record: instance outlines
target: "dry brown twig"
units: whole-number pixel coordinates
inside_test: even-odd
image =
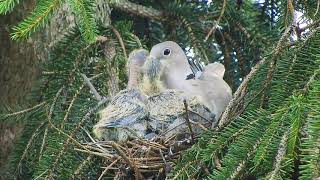
[[[206,42],[212,34],[214,34],[216,29],[220,22],[224,14],[226,8],[227,2],[227,0],[224,0],[223,3],[223,5],[219,16],[217,20],[218,21],[215,21],[213,26],[210,30],[205,38],[204,42]]]
[[[101,180],[103,177],[111,167],[117,163],[121,158],[120,157],[118,158],[108,165],[101,174],[98,179],[99,180]]]
[[[183,100],[185,111],[185,117],[186,115],[185,119],[187,123],[187,125],[189,129],[191,135],[191,139],[193,145],[195,141],[194,136],[194,134],[192,128],[189,118],[188,107],[186,100],[185,99]]]
[[[127,157],[126,153],[123,152],[118,144],[112,141],[110,144],[111,144],[111,145],[117,152],[128,164],[131,168],[132,169],[135,171],[135,178],[138,179],[143,179],[143,177],[141,173],[133,161],[130,160],[129,157]]]

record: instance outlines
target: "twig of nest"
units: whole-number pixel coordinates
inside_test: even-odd
[[[99,112],[100,118],[99,122],[93,127],[93,132],[98,139],[106,139],[109,141],[96,141],[91,137],[90,133],[86,132],[92,142],[84,144],[82,148],[76,150],[96,156],[103,157],[105,165],[99,179],[107,175],[119,179],[165,179],[175,165],[176,161],[184,151],[192,146],[196,142],[197,138],[202,132],[207,131],[216,120],[215,116],[198,98],[194,97],[188,99],[188,104],[182,91],[168,90],[146,98],[138,89],[126,89],[121,91],[113,97],[108,106]],[[82,75],[98,101],[102,99],[95,90],[90,81],[85,75]]]
[[[85,143],[84,147],[90,150],[76,149],[76,150],[104,158],[105,167],[102,175],[105,174],[111,175],[117,179],[164,179],[172,169],[175,164],[175,161],[179,158],[183,151],[191,147],[195,142],[198,136],[194,134],[194,141],[189,131],[183,134],[179,134],[179,136],[183,135],[185,138],[178,141],[173,136],[168,139],[159,138],[151,140],[139,139],[130,140],[125,142],[101,141],[89,143]]]

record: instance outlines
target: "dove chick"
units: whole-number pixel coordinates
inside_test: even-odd
[[[134,50],[129,54],[128,61],[128,83],[127,88],[129,89],[138,88],[141,80],[142,74],[142,69],[146,60],[146,59],[149,54],[149,53],[147,50],[143,49],[136,49],[138,50]]]
[[[148,124],[146,120],[148,113],[140,91],[136,89],[126,89],[121,91],[114,97],[112,99],[108,106],[99,112],[100,119],[98,123],[93,127],[93,132],[98,139],[103,140],[124,141],[133,138],[143,138],[146,133]]]
[[[160,77],[162,73],[162,66],[159,60],[151,56],[152,57],[149,56],[146,61],[143,67],[143,77],[142,82],[140,86],[142,92],[149,96],[155,95],[158,94],[165,89],[164,86],[164,85],[160,79],[162,77]]]

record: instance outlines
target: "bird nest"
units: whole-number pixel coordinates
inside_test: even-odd
[[[200,134],[193,134],[189,132],[181,133],[175,135],[168,138],[164,138],[160,137],[149,140],[143,139],[134,139],[123,142],[107,141],[100,141],[88,143],[84,146],[92,154],[103,157],[103,171],[100,177],[111,177],[115,179],[165,179],[174,167],[178,158],[182,155],[183,151],[191,147],[196,141],[199,135]]]
[[[94,127],[93,131],[98,139],[104,139],[108,141],[96,141],[91,137],[92,142],[85,145],[83,150],[81,150],[104,158],[104,170],[100,177],[109,176],[118,179],[165,179],[174,166],[176,161],[184,151],[192,146],[201,133],[211,128],[213,122],[216,122],[212,113],[202,104],[195,98],[188,99],[189,105],[180,92],[170,90],[150,97],[143,101],[141,99],[141,93],[137,90],[123,90],[116,95],[111,101],[108,106],[100,111],[100,120]]]

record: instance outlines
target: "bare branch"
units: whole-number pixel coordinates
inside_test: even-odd
[[[257,73],[261,66],[267,62],[267,60],[268,59],[264,58],[258,62],[252,69],[249,73],[244,79],[234,94],[234,96],[232,100],[229,103],[226,109],[222,115],[220,121],[219,119],[218,128],[222,128],[224,125],[228,124],[231,120],[229,117],[230,114],[233,109],[238,102],[244,97],[242,94],[243,91],[247,86],[250,81],[255,75]],[[282,51],[284,49],[287,47],[285,44],[287,42],[287,38],[290,32],[290,30],[289,32],[290,27],[288,27],[279,40],[276,47],[273,49],[272,53],[273,55],[271,61],[275,61],[273,60],[278,57],[278,56]]]
[[[216,29],[220,22],[224,14],[226,8],[227,2],[227,0],[224,0],[222,8],[219,16],[217,20],[218,21],[215,21],[213,26],[210,30],[209,32],[205,38],[204,42],[206,42],[212,34],[214,34]]]
[[[166,19],[163,12],[155,9],[132,3],[126,0],[117,0],[109,2],[110,7],[136,15],[160,21],[165,21]]]
[[[194,144],[194,135],[191,125],[189,118],[188,107],[186,100],[184,98],[183,102],[184,104],[186,117],[185,118],[189,129],[191,134],[191,139],[192,137],[191,141],[192,139],[192,144]]]
[[[102,98],[95,88],[94,87],[90,81],[87,77],[86,75],[81,73],[81,75],[86,83],[89,87],[91,91],[94,95],[96,99],[96,100],[101,101],[102,99]]]

